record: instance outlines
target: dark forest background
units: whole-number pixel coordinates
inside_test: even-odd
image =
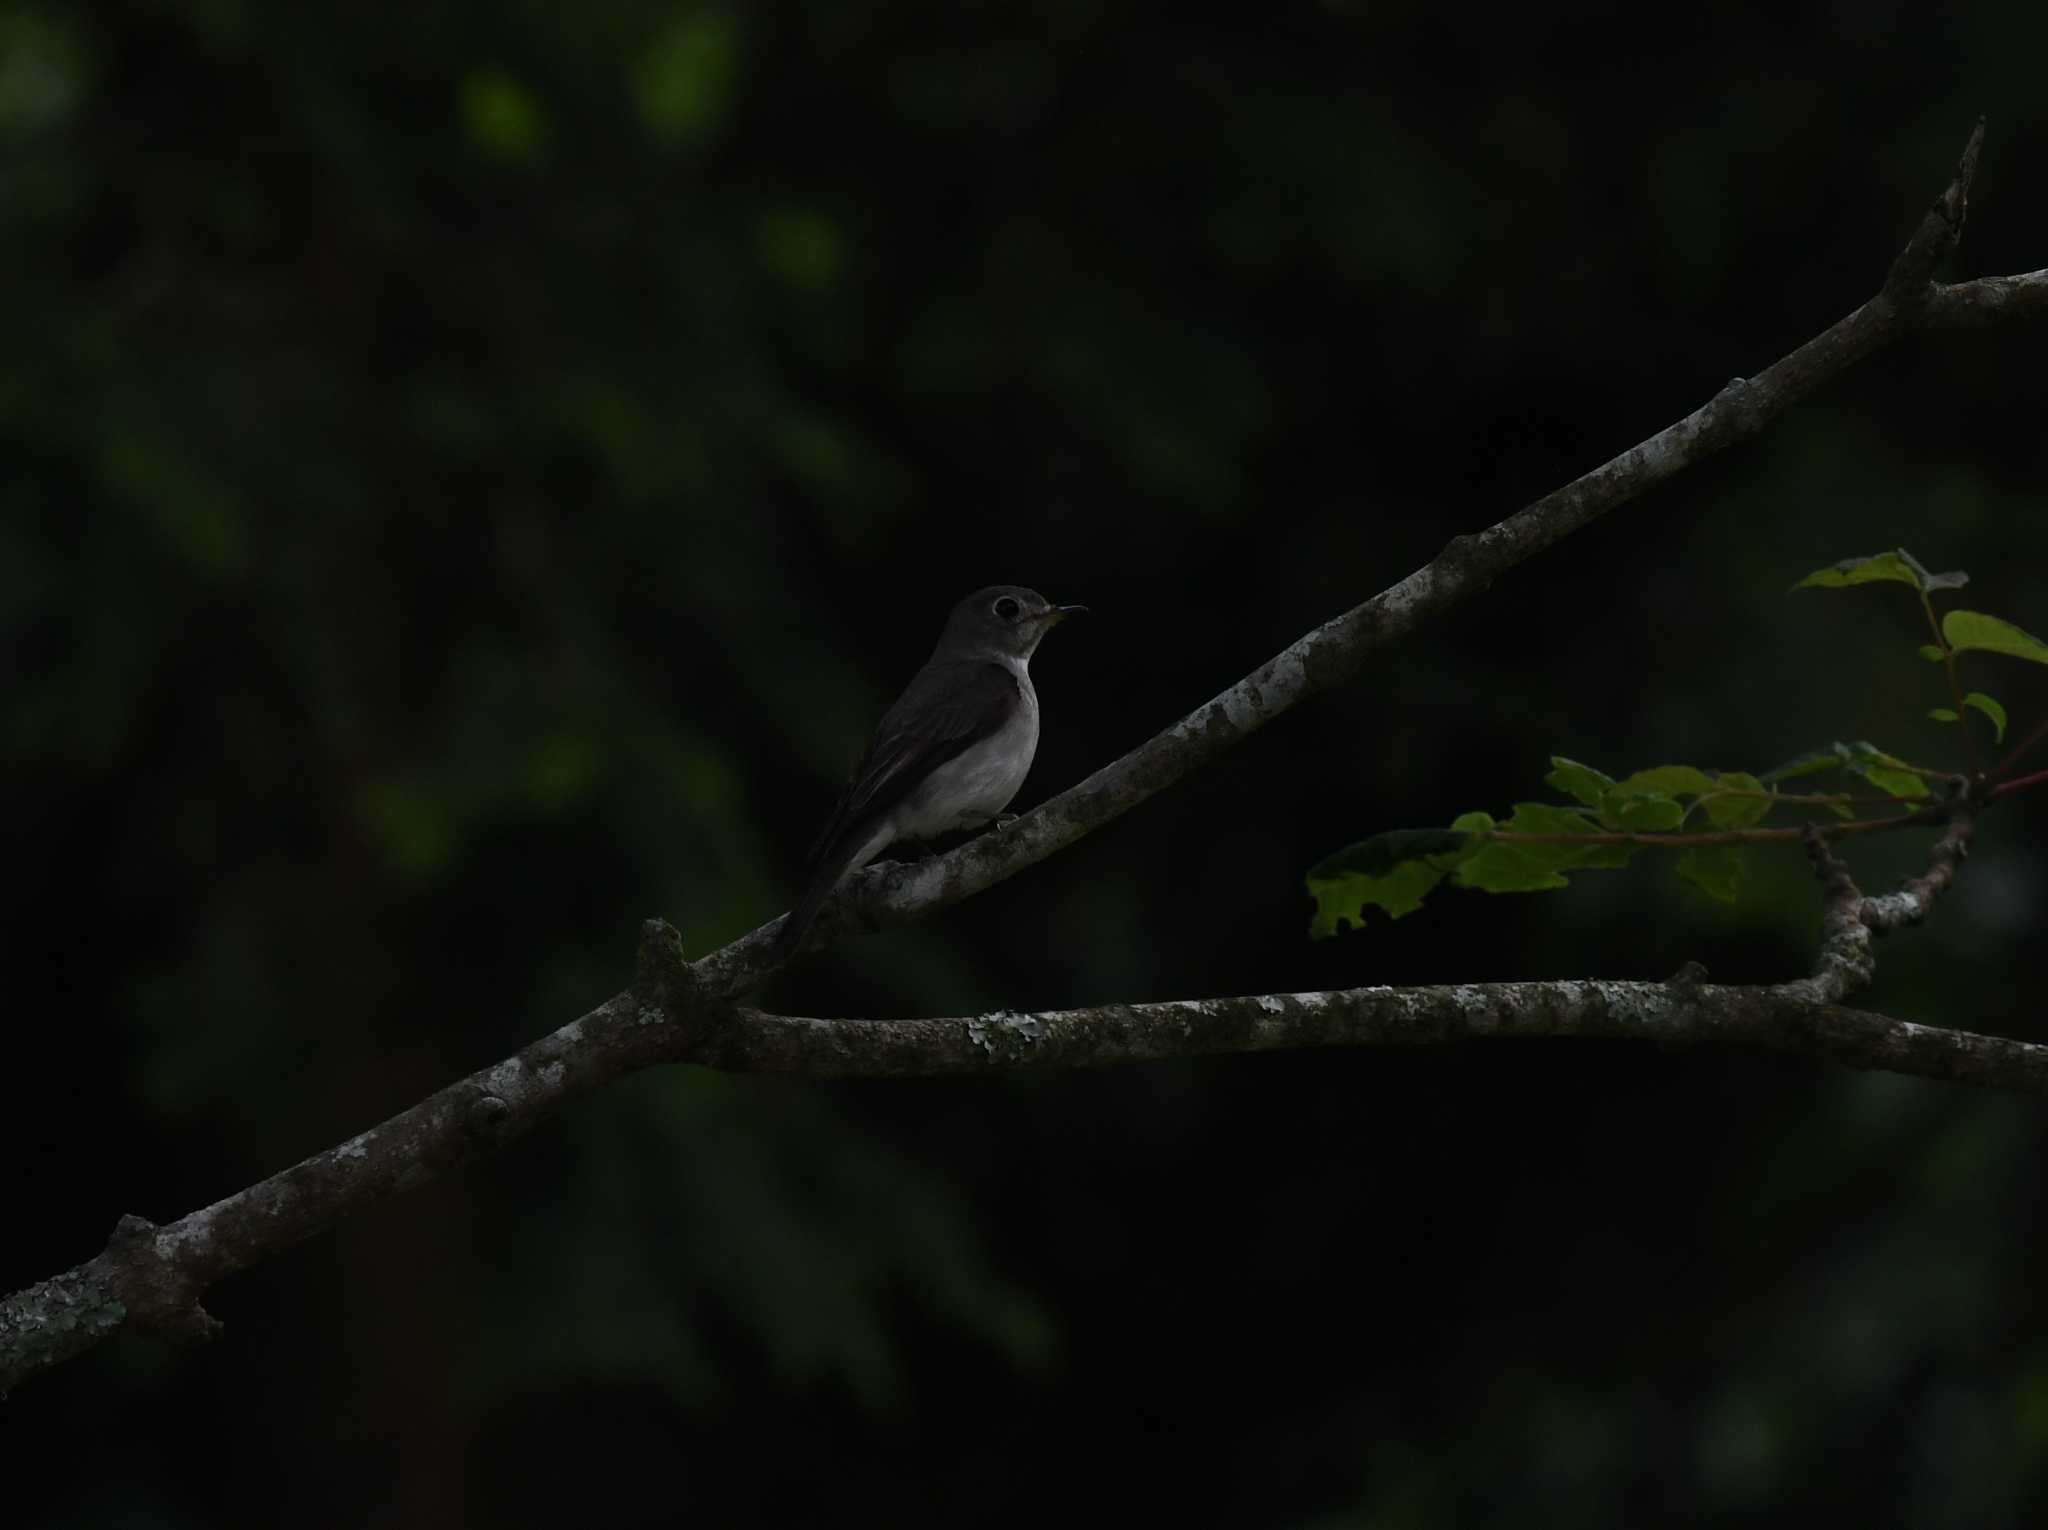
[[[639,919],[662,913],[705,951],[783,910],[843,770],[962,592],[1006,580],[1091,606],[1035,662],[1047,724],[1025,807],[1119,755],[1314,625],[1763,366],[1873,293],[1982,112],[1991,122],[1959,276],[2048,264],[2048,7],[1758,4],[1684,13],[1342,4],[1247,7],[1231,22],[1167,4],[705,6],[626,3],[366,6],[191,2],[0,8],[0,784],[5,830],[1,1286],[88,1258],[124,1211],[167,1220],[344,1137],[584,1010],[626,981]],[[830,1086],[663,1069],[590,1099],[491,1166],[367,1214],[213,1293],[226,1337],[191,1354],[118,1340],[0,1405],[0,1521],[36,1527],[1047,1523],[1081,1509],[1227,1527],[1805,1523],[1824,1507],[1876,1526],[2014,1526],[2048,1513],[2048,1115],[2042,1103],[1756,1055],[1532,1044],[1221,1060],[971,1083]],[[1903,344],[1738,449],[1606,520],[1130,817],[942,918],[810,958],[765,996],[798,1012],[884,1016],[1398,982],[1578,975],[1774,980],[1804,970],[1817,910],[1799,855],[1764,856],[1732,908],[1647,865],[1540,898],[1443,897],[1406,922],[1311,945],[1301,873],[1347,840],[1538,794],[1547,756],[1758,769],[1837,737],[1950,759],[1909,598],[1895,590],[1784,594],[1811,567],[1896,545],[1975,575],[1969,604],[2048,629],[2040,326]],[[1926,927],[1888,942],[1870,1005],[1904,1017],[2041,1039],[2042,808],[1992,814],[1962,884]],[[2031,723],[2048,685],[1994,658],[1979,680]],[[1914,863],[1924,839],[1855,847],[1872,886]]]

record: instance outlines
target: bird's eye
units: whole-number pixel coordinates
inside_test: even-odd
[[[1021,608],[1018,601],[1014,597],[1004,596],[995,601],[992,609],[994,614],[1004,620],[1016,620]]]

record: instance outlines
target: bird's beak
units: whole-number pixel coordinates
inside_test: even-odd
[[[1088,608],[1084,605],[1063,605],[1050,607],[1045,619],[1048,627],[1056,625],[1072,614],[1087,612]]]

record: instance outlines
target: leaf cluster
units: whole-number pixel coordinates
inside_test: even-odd
[[[1439,885],[1495,893],[1556,890],[1570,885],[1566,872],[1621,868],[1646,848],[1677,850],[1676,874],[1716,899],[1733,902],[1740,893],[1746,850],[1757,842],[1795,837],[1782,830],[1757,832],[1773,815],[1799,809],[1802,823],[1824,814],[1840,826],[1871,806],[1885,811],[1932,798],[1933,783],[1966,779],[1953,772],[1919,767],[1866,740],[1813,749],[1759,774],[1675,764],[1647,768],[1618,779],[1577,760],[1554,755],[1544,782],[1566,801],[1522,801],[1503,820],[1481,810],[1460,814],[1447,829],[1403,829],[1379,833],[1338,850],[1309,869],[1306,885],[1315,903],[1310,935],[1324,939],[1363,921],[1367,908],[1397,919],[1415,911]],[[1998,616],[1954,608],[1937,618],[1931,597],[1968,584],[1964,571],[1933,573],[1902,548],[1867,557],[1847,559],[1804,577],[1793,590],[1898,582],[1914,589],[1934,640],[1918,649],[1922,657],[1945,665],[1954,705],[1933,708],[1929,716],[1957,726],[1976,775],[1965,713],[1979,712],[2002,742],[2008,721],[2004,705],[1984,691],[1963,691],[1955,673],[1957,655],[1986,651],[2048,665],[2048,645]],[[1810,790],[1824,775],[1837,778],[1832,789]]]

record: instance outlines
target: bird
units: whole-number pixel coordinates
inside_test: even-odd
[[[1087,607],[1051,604],[1035,590],[1015,585],[995,585],[976,591],[953,606],[933,653],[880,721],[812,850],[804,891],[776,935],[770,959],[783,962],[798,951],[824,901],[847,875],[899,840],[922,843],[947,832],[984,827],[998,818],[1023,785],[1039,736],[1039,703],[1027,664],[1051,627]]]

